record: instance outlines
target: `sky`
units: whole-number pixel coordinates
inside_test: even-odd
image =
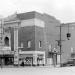
[[[0,0],[0,16],[3,17],[1,16],[5,17],[13,14],[16,13],[14,12],[21,13],[32,11],[37,11],[41,13],[46,13],[50,15],[55,17],[63,23],[71,22],[75,22],[75,0]]]

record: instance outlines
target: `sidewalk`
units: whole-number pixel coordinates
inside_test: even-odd
[[[32,67],[35,68],[59,68],[60,66],[47,65],[45,66],[16,66],[10,65],[6,66],[4,65],[1,67],[0,65],[0,68],[32,68]]]

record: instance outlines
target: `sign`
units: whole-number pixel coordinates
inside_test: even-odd
[[[14,54],[14,51],[5,50],[7,51],[0,50],[0,54]]]

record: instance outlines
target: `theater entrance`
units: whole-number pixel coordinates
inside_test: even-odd
[[[3,65],[13,65],[14,61],[14,57],[11,55],[5,55],[1,57],[0,58],[0,64]]]
[[[14,58],[10,57],[6,57],[4,58],[5,60],[5,65],[13,65],[13,62]]]

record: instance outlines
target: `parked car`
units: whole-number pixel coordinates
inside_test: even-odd
[[[69,60],[68,62],[61,64],[61,67],[73,66],[75,66],[75,60]]]

